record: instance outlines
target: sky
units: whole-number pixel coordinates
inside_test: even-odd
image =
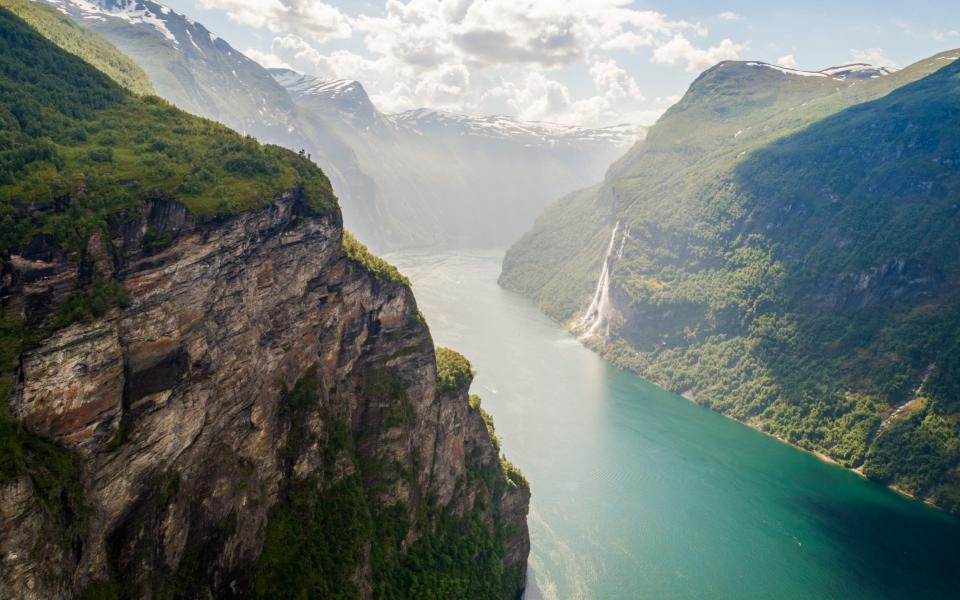
[[[856,61],[897,68],[941,51],[960,47],[960,1],[720,1],[633,2],[622,0],[160,0],[197,21],[261,64],[288,67],[326,79],[359,79],[379,109],[387,113],[425,107],[477,115],[500,114],[519,118],[592,126],[651,123],[682,95],[697,74],[721,60],[758,60],[811,71]]]

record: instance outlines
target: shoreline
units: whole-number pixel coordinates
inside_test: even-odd
[[[956,515],[933,503],[927,499],[922,499],[892,484],[884,484],[868,478],[863,472],[862,467],[847,467],[823,452],[804,448],[777,435],[763,430],[759,426],[744,421],[696,402],[696,394],[691,391],[680,393],[662,387],[644,378],[638,373],[629,369],[622,369],[665,391],[675,394],[693,404],[706,409],[725,418],[802,452],[808,454],[829,465],[854,473],[863,480],[870,483],[890,490],[900,496],[916,502],[919,502],[944,514],[960,518],[960,515]],[[584,346],[593,350],[606,362],[612,366],[620,369],[604,356],[602,352],[589,346]]]
[[[728,419],[746,426],[751,429],[802,452],[812,455],[822,462],[841,469],[852,472],[865,481],[890,490],[901,496],[926,505],[948,515],[953,514],[925,499],[921,499],[914,495],[893,484],[888,485],[872,480],[863,473],[862,467],[846,467],[825,453],[804,448],[770,432],[764,431],[757,426],[716,411],[712,411]],[[687,397],[685,393],[680,396],[696,404],[696,402]]]
[[[736,418],[722,412],[717,411],[696,402],[696,395],[690,391],[676,394],[697,406],[700,406],[731,421],[738,423],[766,436],[807,454],[812,455],[823,462],[855,473],[863,479],[867,481],[872,481],[864,475],[860,468],[854,468],[846,467],[828,455],[822,452],[801,447],[780,436],[764,430],[757,425]],[[904,492],[901,493],[915,499],[917,499]],[[677,393],[664,388],[660,388],[672,393]],[[884,486],[892,489],[894,486]],[[630,372],[634,374],[640,376],[631,370]]]
[[[960,518],[960,514],[954,514],[926,499],[921,499],[893,484],[884,484],[870,479],[863,472],[861,467],[854,468],[844,466],[828,455],[822,452],[801,447],[779,436],[761,429],[757,426],[739,419],[696,402],[696,393],[689,390],[681,393],[662,387],[647,379],[641,374],[633,370],[619,366],[606,356],[605,350],[608,340],[603,338],[599,343],[589,343],[597,338],[586,340],[575,335],[571,327],[572,320],[565,323],[559,323],[561,327],[584,347],[593,352],[609,365],[620,370],[627,372],[667,392],[674,394],[695,405],[703,408],[782,443],[795,449],[813,456],[822,462],[835,467],[852,472],[865,481],[889,490],[904,498],[921,503],[942,513],[953,517]]]

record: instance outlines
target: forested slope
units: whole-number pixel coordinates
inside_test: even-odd
[[[611,266],[609,338],[588,340],[611,359],[668,388],[803,447],[822,452],[877,479],[956,511],[960,500],[957,469],[960,463],[956,345],[960,337],[958,288],[960,165],[959,53],[950,51],[889,75],[854,80],[795,73],[757,63],[723,63],[703,74],[650,132],[646,144],[620,162],[597,193],[554,205],[506,256],[501,283],[537,298],[549,315],[564,321],[579,314],[591,299],[584,271],[597,275],[604,260]],[[591,206],[589,214],[603,216],[603,224],[590,226],[568,245],[554,237],[566,220]],[[540,289],[524,288],[517,274],[539,271]],[[606,244],[617,221],[619,255],[604,257]],[[572,245],[589,238],[582,251]],[[566,293],[543,293],[552,286]]]

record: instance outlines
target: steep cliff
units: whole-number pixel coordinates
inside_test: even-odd
[[[344,236],[341,217],[324,177],[301,157],[254,143],[158,103],[131,97],[80,61],[49,45],[6,11],[0,10],[4,86],[0,106],[15,140],[32,143],[38,134],[25,108],[50,116],[44,150],[4,164],[0,334],[3,338],[0,420],[0,597],[514,597],[523,589],[529,541],[525,522],[530,490],[500,454],[481,412],[468,402],[469,364],[458,360],[456,384],[439,386],[434,345],[409,288],[396,271]],[[198,162],[212,175],[185,187],[180,166]],[[50,164],[62,181],[40,183]],[[175,144],[177,152],[160,162],[157,151]],[[72,95],[90,102],[71,109]],[[104,146],[115,153],[90,160]]]
[[[117,588],[133,597],[212,593],[216,595],[280,595],[281,590],[304,590],[294,565],[315,569],[309,579],[315,592],[354,591],[359,598],[378,592],[415,590],[417,576],[426,588],[491,592],[487,580],[458,581],[430,559],[456,549],[458,535],[462,526],[474,527],[472,545],[488,554],[454,557],[480,561],[491,575],[502,571],[504,593],[521,589],[527,548],[525,518],[528,490],[507,481],[482,418],[468,407],[465,385],[438,394],[433,345],[408,287],[378,277],[343,253],[338,213],[315,213],[295,191],[262,208],[232,217],[197,221],[180,204],[150,201],[142,213],[118,217],[108,240],[90,240],[127,290],[127,301],[100,318],[60,329],[21,355],[19,382],[9,400],[12,416],[25,429],[74,451],[79,497],[42,503],[29,472],[3,485],[3,595],[44,598],[82,589],[93,581],[117,579]],[[8,303],[32,307],[57,305],[58,276],[77,269],[57,259],[54,247],[10,257]],[[325,556],[318,564],[288,554],[298,542]],[[143,245],[147,230],[169,238],[166,248],[152,252]],[[298,538],[296,529],[309,528],[309,515],[321,520],[316,539]],[[422,566],[406,561],[425,553]],[[39,307],[28,316],[43,321]]]
[[[804,448],[820,452],[876,480],[960,513],[960,390],[956,358],[960,310],[956,292],[960,277],[958,237],[957,100],[960,89],[960,52],[950,50],[895,72],[857,80],[824,72],[801,73],[758,63],[724,62],[702,74],[651,130],[646,141],[613,167],[603,185],[555,204],[507,254],[500,283],[535,298],[552,317],[572,323],[577,334],[611,360],[691,399]]]

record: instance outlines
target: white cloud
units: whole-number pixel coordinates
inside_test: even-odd
[[[658,99],[653,103],[645,103],[637,82],[611,60],[603,59],[591,64],[590,71],[595,87],[596,95],[574,100],[567,86],[536,71],[528,71],[520,82],[501,79],[481,96],[477,105],[480,112],[488,114],[512,114],[522,119],[559,122],[593,126],[602,126],[624,122],[642,125],[652,124],[672,102]]]
[[[642,100],[643,96],[636,81],[612,59],[601,59],[592,64],[589,71],[596,89],[603,96],[611,100],[627,99],[634,100]]]
[[[464,96],[470,91],[470,72],[464,65],[453,63],[443,65],[427,73],[417,83],[413,90],[417,98],[422,100],[425,105],[442,108],[459,106]]]
[[[783,67],[791,69],[798,69],[798,64],[793,54],[788,54],[778,58],[776,64]]]
[[[851,57],[853,62],[864,63],[870,64],[876,66],[891,68],[899,68],[898,64],[886,55],[884,50],[880,48],[868,48],[866,49],[851,49]]]
[[[699,71],[725,59],[735,59],[746,46],[727,39],[712,47],[690,41],[710,34],[700,23],[673,19],[660,12],[631,8],[632,0],[385,0],[383,11],[349,16],[318,0],[200,0],[204,6],[225,11],[232,20],[276,33],[270,53],[256,52],[251,55],[263,64],[283,64],[323,78],[348,78],[362,81],[376,104],[386,112],[426,106],[464,112],[509,113],[527,118],[596,124],[624,121],[630,115],[648,119],[662,107],[645,103],[640,84],[610,56],[649,52],[652,62],[681,65],[688,71]],[[579,86],[576,94],[550,74],[573,65],[586,65],[593,90]],[[350,36],[354,43],[349,50],[323,48],[323,41]]]
[[[947,40],[960,38],[960,31],[954,30],[950,30],[948,31],[936,31],[932,33],[932,36],[935,41],[942,42],[949,41]]]
[[[662,13],[629,9],[630,0],[552,0],[547,2],[503,0],[413,0],[403,3],[398,0],[387,0],[385,14],[381,17],[362,15],[353,21],[353,27],[363,33],[366,46],[372,52],[392,55],[409,64],[427,66],[456,55],[465,60],[483,65],[523,64],[544,68],[556,68],[582,61],[593,48],[634,50],[645,47],[652,47],[670,40],[674,32],[690,30],[698,34],[706,34],[706,30],[698,24],[680,20],[671,20]]]
[[[729,21],[733,21],[740,20],[744,17],[732,11],[724,11],[717,16],[722,20]]]
[[[679,62],[687,62],[686,70],[692,72],[702,71],[724,60],[738,60],[740,52],[746,48],[746,44],[738,44],[729,39],[722,40],[719,45],[703,49],[697,48],[681,33],[676,33],[671,41],[655,49],[653,53],[652,62],[666,64],[675,64]]]
[[[258,28],[266,28],[273,32],[292,33],[310,38],[319,42],[350,37],[352,30],[348,17],[336,8],[318,0],[200,0],[200,5],[209,9],[218,9],[224,11],[232,21]]]
[[[279,58],[276,54],[263,52],[253,48],[248,48],[243,52],[246,56],[263,66],[269,68],[285,68],[292,69],[293,67]]]

